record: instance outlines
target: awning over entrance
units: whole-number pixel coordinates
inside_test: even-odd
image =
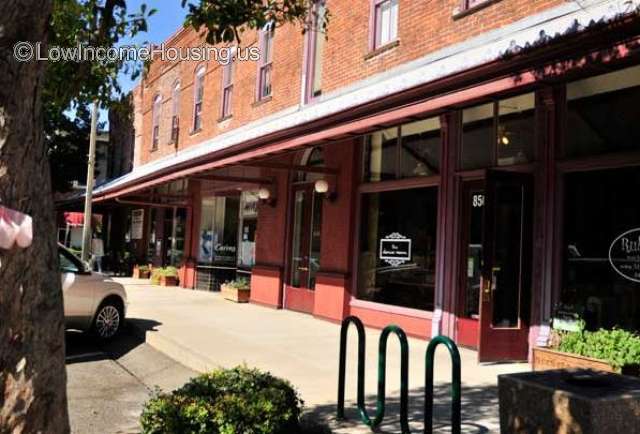
[[[622,0],[612,0],[584,7],[568,3],[464,42],[433,53],[425,57],[335,93],[322,96],[316,103],[300,107],[295,107],[216,137],[171,156],[137,167],[134,171],[95,190],[94,201],[99,202],[140,192],[177,180],[195,177],[227,167],[254,162],[286,152],[342,140],[410,120],[432,116],[447,109],[509,91],[513,91],[541,82],[553,82],[554,78],[575,70],[588,68],[591,58],[596,56],[603,62],[620,62],[630,55],[638,43],[620,45],[618,52],[585,52],[590,45],[595,47],[609,37],[612,44],[621,38],[620,32],[607,31],[603,25],[626,15],[620,12],[631,8]],[[600,27],[592,32],[575,32],[575,28],[588,29],[595,23]],[[570,57],[571,61],[558,64],[556,59]],[[562,44],[553,44],[557,38],[566,38]],[[583,53],[580,59],[575,59],[575,53]],[[588,44],[585,37],[591,38]]]

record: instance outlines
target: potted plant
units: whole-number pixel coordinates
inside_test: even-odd
[[[533,348],[533,370],[577,368],[582,368],[640,376],[640,336],[631,332],[615,328],[610,330],[602,329],[593,332],[581,330],[565,332],[561,331],[554,331],[551,348]]]
[[[147,265],[135,264],[133,270],[132,277],[136,279],[147,279],[150,277],[151,271],[150,267]]]
[[[222,284],[221,288],[221,292],[224,298],[238,303],[245,303],[249,302],[250,298],[250,284],[249,279],[245,278],[239,278],[232,281]]]
[[[178,272],[177,268],[170,266],[171,267],[160,268],[156,268],[152,270],[151,277],[151,283],[155,285],[166,286],[178,286],[179,282]]]

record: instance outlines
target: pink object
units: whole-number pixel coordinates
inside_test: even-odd
[[[31,245],[33,237],[33,222],[30,216],[8,208],[0,206],[0,249],[8,250],[12,248],[14,244],[21,248],[25,248]]]

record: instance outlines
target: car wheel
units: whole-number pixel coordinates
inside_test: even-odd
[[[100,306],[95,316],[93,327],[93,331],[101,340],[108,340],[116,336],[120,330],[124,319],[122,309],[116,303],[108,301]]]

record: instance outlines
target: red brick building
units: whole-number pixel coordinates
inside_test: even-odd
[[[397,322],[413,336],[449,335],[463,345],[479,349],[480,360],[526,359],[532,345],[545,345],[556,303],[579,313],[591,327],[640,328],[640,262],[628,246],[640,224],[640,209],[634,199],[640,186],[640,72],[639,61],[640,38],[637,1],[487,0],[441,0],[426,2],[403,0],[326,0],[331,17],[326,35],[318,30],[305,33],[293,25],[244,34],[235,61],[225,65],[215,61],[154,62],[148,75],[135,90],[135,166],[133,172],[95,191],[96,202],[118,204],[136,209],[135,237],[139,254],[159,264],[180,266],[183,287],[214,291],[222,281],[250,276],[252,303],[301,311],[335,322],[354,314],[376,328]],[[181,30],[166,42],[168,47],[200,47],[204,44],[192,30]],[[252,47],[260,49],[260,60],[247,62],[241,58]]]

